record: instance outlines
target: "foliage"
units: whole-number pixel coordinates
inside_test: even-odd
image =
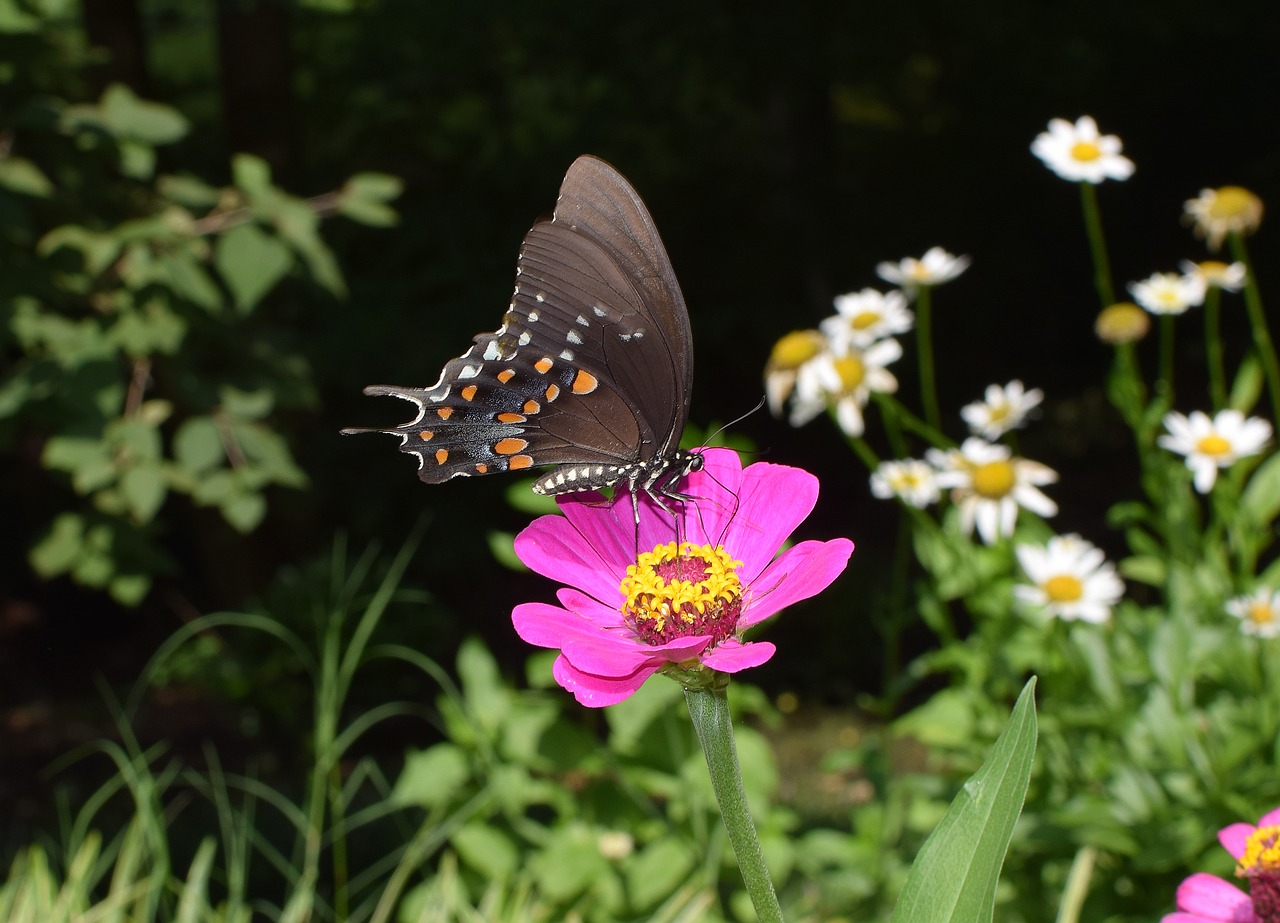
[[[346,289],[337,261],[321,235],[321,220],[335,215],[380,228],[394,223],[399,180],[382,174],[357,174],[333,191],[304,200],[277,187],[264,160],[244,153],[232,158],[230,185],[213,186],[190,174],[161,172],[160,151],[185,137],[190,124],[180,113],[113,83],[93,101],[84,100],[76,71],[87,62],[83,52],[69,49],[61,19],[52,14],[37,31],[22,17],[0,22],[17,67],[3,76],[0,142],[0,348],[7,359],[0,381],[0,448],[37,453],[43,474],[10,479],[5,506],[23,510],[19,521],[40,535],[29,550],[29,565],[45,580],[65,574],[128,605],[142,600],[156,575],[175,569],[170,537],[181,528],[173,503],[177,495],[212,510],[242,535],[258,528],[266,515],[271,487],[304,488],[308,481],[284,435],[288,415],[315,405],[314,377],[290,328],[298,308],[275,295],[287,287],[303,297],[344,297]],[[56,75],[56,82],[27,82],[32,74]],[[33,476],[48,489],[30,490]]]

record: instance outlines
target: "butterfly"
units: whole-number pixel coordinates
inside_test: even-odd
[[[385,432],[401,438],[401,451],[417,456],[420,479],[431,484],[457,477],[556,466],[533,482],[533,492],[549,496],[627,484],[639,527],[638,494],[642,492],[669,511],[664,500],[688,501],[678,490],[680,479],[703,466],[702,455],[678,448],[691,403],[693,351],[689,314],[664,246],[644,203],[626,179],[604,160],[582,155],[571,164],[563,180],[553,216],[534,225],[525,237],[518,258],[514,293],[500,329],[477,335],[468,351],[447,363],[435,385],[425,388],[376,385],[363,389],[370,396],[390,395],[412,402],[418,410],[414,420],[390,430],[348,429],[342,432]]]

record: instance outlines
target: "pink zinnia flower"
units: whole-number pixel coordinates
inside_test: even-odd
[[[1237,861],[1236,875],[1249,880],[1250,894],[1245,893],[1225,880],[1206,873],[1196,873],[1184,880],[1177,889],[1176,904],[1179,912],[1165,915],[1160,923],[1277,923],[1280,919],[1280,807],[1261,816],[1257,826],[1241,823],[1232,824],[1218,831],[1218,840]]]
[[[743,470],[736,452],[709,448],[704,469],[684,478],[679,489],[694,499],[674,506],[676,517],[640,496],[639,548],[631,498],[622,490],[611,504],[592,492],[557,499],[564,516],[541,516],[520,533],[514,544],[519,558],[535,572],[566,585],[556,593],[560,604],[524,603],[511,614],[518,635],[532,645],[561,650],[552,670],[556,680],[582,704],[597,708],[629,698],[654,672],[711,670],[730,674],[765,663],[776,650],[771,643],[743,641],[741,633],[786,607],[825,589],[844,569],[854,546],[848,539],[802,542],[774,558],[784,541],[816,505],[818,479],[803,470],[759,462]]]

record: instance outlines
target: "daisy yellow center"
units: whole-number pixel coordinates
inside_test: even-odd
[[[850,326],[856,330],[864,330],[873,327],[881,321],[882,317],[878,312],[869,310],[859,313],[850,319]]]
[[[1078,601],[1083,595],[1083,582],[1075,576],[1068,574],[1060,574],[1050,578],[1043,583],[1042,588],[1050,602],[1063,603]]]
[[[673,541],[638,556],[635,564],[629,566],[621,584],[624,601],[622,608],[624,620],[644,642],[654,645],[689,636],[710,635],[717,644],[734,633],[743,606],[743,588],[736,572],[742,562],[733,560],[722,547]]]
[[[977,465],[972,471],[972,484],[974,492],[985,499],[1001,499],[1011,492],[1016,482],[1015,472],[1012,464],[1006,460],[1000,460]]]
[[[1236,874],[1243,877],[1251,877],[1267,871],[1274,872],[1280,869],[1280,826],[1271,825],[1259,827],[1246,841],[1245,849],[1237,863]]]
[[[1096,143],[1085,141],[1078,141],[1071,147],[1071,157],[1077,161],[1086,162],[1094,161],[1101,157],[1102,153],[1100,148]]]
[[[844,392],[852,392],[862,383],[865,376],[865,367],[860,358],[854,355],[848,355],[835,360],[834,367],[841,381]]]
[[[906,490],[920,486],[922,482],[922,478],[916,473],[912,471],[903,471],[898,473],[895,479],[895,486],[900,490]]]
[[[1249,619],[1255,624],[1260,626],[1264,625],[1268,625],[1276,621],[1276,613],[1269,603],[1265,601],[1254,601],[1249,605],[1248,615]]]
[[[775,368],[797,368],[818,355],[823,345],[823,337],[815,330],[800,330],[786,334],[773,347],[770,358],[770,365]]]
[[[1208,207],[1208,215],[1215,219],[1230,219],[1241,218],[1252,215],[1260,206],[1257,196],[1248,190],[1237,186],[1225,186],[1217,189]]]
[[[1220,261],[1203,261],[1198,264],[1198,268],[1203,275],[1209,278],[1221,278],[1225,276],[1229,269],[1228,264]]]
[[[999,422],[1008,418],[1012,414],[1012,409],[1010,405],[1006,403],[997,403],[989,406],[988,411],[991,422]]]
[[[1196,442],[1196,453],[1211,456],[1220,456],[1230,454],[1232,447],[1230,441],[1216,433],[1211,433]]]
[[[1148,314],[1133,302],[1121,302],[1109,306],[1100,313],[1095,325],[1095,331],[1099,338],[1106,342],[1114,344],[1130,343],[1142,339],[1149,330],[1151,321]]]
[[[916,280],[922,282],[928,281],[931,277],[931,273],[928,267],[922,262],[916,262],[910,266],[910,275]]]

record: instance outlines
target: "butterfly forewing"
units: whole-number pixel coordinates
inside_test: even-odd
[[[564,181],[554,218],[537,224],[524,239],[518,263],[515,290],[502,328],[476,337],[470,350],[446,364],[436,385],[429,388],[369,387],[365,393],[393,395],[414,402],[420,411],[412,422],[388,431],[402,438],[402,450],[418,456],[420,477],[431,484],[455,477],[557,464],[557,474],[597,466],[579,486],[605,486],[625,477],[651,491],[650,483],[637,481],[636,467],[671,462],[687,417],[692,375],[692,346],[687,311],[660,239],[639,197],[616,171],[596,158],[582,157],[572,165]]]

